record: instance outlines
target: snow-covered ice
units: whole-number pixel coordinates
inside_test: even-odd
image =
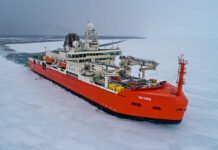
[[[218,45],[216,40],[194,39],[187,39],[157,38],[152,37],[145,39],[129,40],[120,44],[124,54],[156,60],[160,63],[156,71],[147,72],[146,77],[156,77],[162,80],[166,79],[170,82],[175,84],[178,66],[177,59],[180,54],[184,53],[186,58],[189,62],[187,66],[186,83],[184,90],[189,100],[189,106],[182,123],[178,125],[160,125],[147,122],[140,122],[121,119],[108,115],[98,110],[93,106],[55,84],[40,77],[31,71],[26,67],[19,65],[0,56],[1,69],[0,76],[0,149],[7,150],[26,150],[35,149],[46,150],[95,149],[117,149],[126,150],[130,149],[143,150],[188,150],[214,150],[218,149],[218,95],[217,91],[218,85],[218,72],[216,68],[218,52]],[[31,47],[37,47],[42,45],[42,43],[33,43]],[[20,44],[21,48],[25,48],[28,45]],[[19,47],[14,47],[17,52]],[[56,46],[56,42],[50,44]]]
[[[6,44],[6,46],[10,47],[12,49],[16,50],[18,52],[26,52],[28,53],[41,52],[49,50],[55,50],[55,49],[63,47],[63,41],[56,41],[54,42],[46,42],[30,43],[25,43],[19,44],[21,43],[15,44]]]
[[[64,41],[56,41],[52,42],[42,42],[26,43],[9,44],[6,44],[6,46],[10,47],[10,48],[15,50],[17,52],[21,52],[32,53],[48,51],[55,50],[58,48],[62,48],[63,46]],[[119,41],[117,40],[103,39],[105,40],[99,40],[100,45],[101,44],[104,44],[109,43],[115,41]]]

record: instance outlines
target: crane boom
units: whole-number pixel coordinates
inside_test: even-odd
[[[145,70],[156,70],[156,68],[159,63],[155,62],[157,61],[152,60],[148,60],[134,57],[130,56],[120,56],[121,63],[119,64],[124,68],[128,68],[130,66],[138,66],[136,65],[140,66],[140,67],[139,71],[142,72],[142,78],[145,78]]]

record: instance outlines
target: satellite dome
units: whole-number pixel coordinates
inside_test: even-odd
[[[89,30],[93,30],[94,28],[94,26],[90,21],[87,25],[87,29]]]
[[[79,42],[78,41],[74,41],[73,44],[73,45],[76,49],[79,45]]]

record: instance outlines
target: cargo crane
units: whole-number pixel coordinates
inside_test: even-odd
[[[138,66],[136,65],[140,66],[139,71],[142,75],[143,80],[145,77],[145,70],[156,70],[156,68],[159,63],[155,62],[157,61],[143,59],[130,56],[120,56],[120,60],[121,60],[120,64],[122,68],[125,68],[123,69],[127,72],[125,73],[128,74],[132,71],[131,70],[130,66]]]

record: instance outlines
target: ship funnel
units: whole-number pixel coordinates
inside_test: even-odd
[[[185,66],[187,63],[188,62],[184,59],[184,55],[181,55],[178,60],[179,60],[179,66],[178,75],[177,86],[177,90],[176,95],[179,96],[180,96],[182,92],[182,88],[184,83],[184,74],[186,73],[186,69]]]

